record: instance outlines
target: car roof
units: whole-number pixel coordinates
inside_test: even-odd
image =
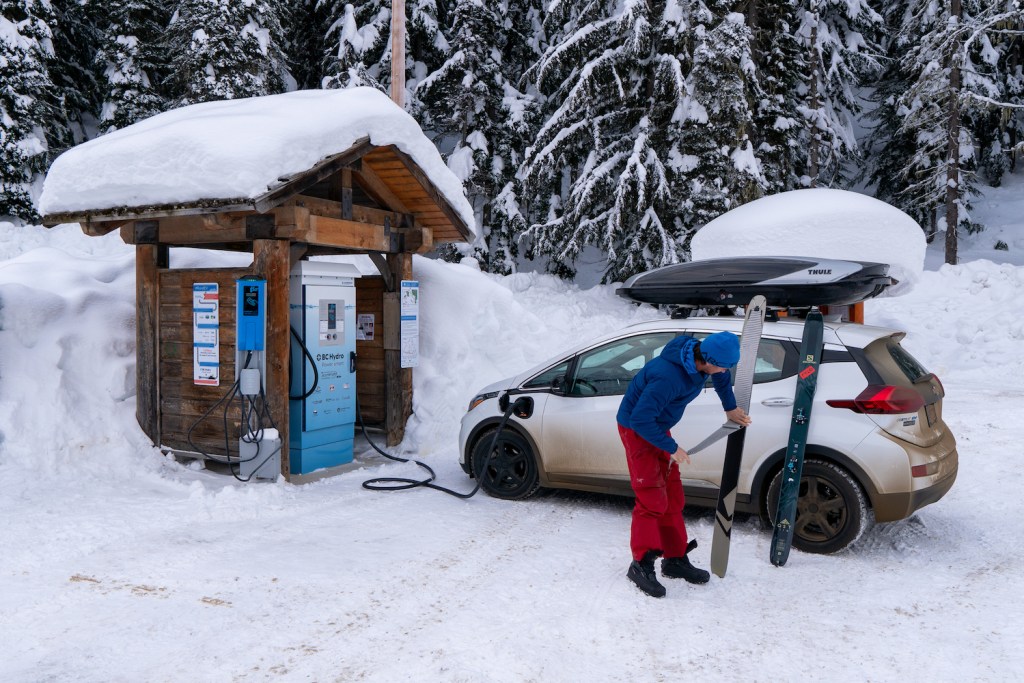
[[[513,387],[562,360],[585,350],[627,335],[644,332],[723,331],[741,332],[744,319],[740,316],[701,316],[682,319],[660,318],[634,324],[591,339],[561,352],[511,378]],[[877,339],[891,337],[901,340],[905,333],[895,329],[848,322],[826,321],[823,337],[824,344],[840,345],[846,347],[863,348]],[[795,318],[781,318],[777,321],[765,321],[761,336],[772,338],[786,338],[799,343],[802,338],[804,320]]]

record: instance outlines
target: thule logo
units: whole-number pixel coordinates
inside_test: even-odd
[[[811,275],[831,275],[833,270],[829,269],[809,269],[808,272]]]

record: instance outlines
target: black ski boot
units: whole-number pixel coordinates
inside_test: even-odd
[[[710,574],[707,570],[700,569],[692,565],[687,555],[697,546],[696,541],[692,541],[688,544],[687,552],[683,557],[671,558],[665,558],[662,563],[662,575],[667,578],[681,578],[690,583],[697,584],[705,584],[709,582],[710,578]]]
[[[654,551],[648,551],[642,560],[632,562],[627,572],[627,577],[641,590],[650,596],[659,598],[665,596],[666,590],[662,584],[657,580],[654,564],[655,559],[661,554]]]

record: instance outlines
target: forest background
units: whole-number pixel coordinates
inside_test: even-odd
[[[574,278],[582,261],[595,259],[606,283],[655,267],[689,259],[689,240],[700,227],[731,208],[768,194],[806,187],[831,187],[864,191],[904,210],[920,223],[930,241],[944,232],[946,262],[957,263],[957,234],[984,230],[971,216],[971,198],[1014,171],[1024,149],[1024,13],[1018,0],[870,0],[406,0],[405,103],[462,181],[477,215],[477,243],[439,249],[446,259],[473,255],[487,271],[505,273],[527,267]],[[0,218],[30,224],[40,221],[35,206],[47,168],[62,150],[166,110],[203,101],[266,95],[300,89],[368,85],[388,91],[391,74],[391,0],[178,0],[0,0]]]

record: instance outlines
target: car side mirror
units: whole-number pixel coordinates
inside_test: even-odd
[[[558,375],[552,379],[550,387],[552,393],[556,395],[564,396],[566,392],[565,388],[567,381],[567,377],[564,375]]]

